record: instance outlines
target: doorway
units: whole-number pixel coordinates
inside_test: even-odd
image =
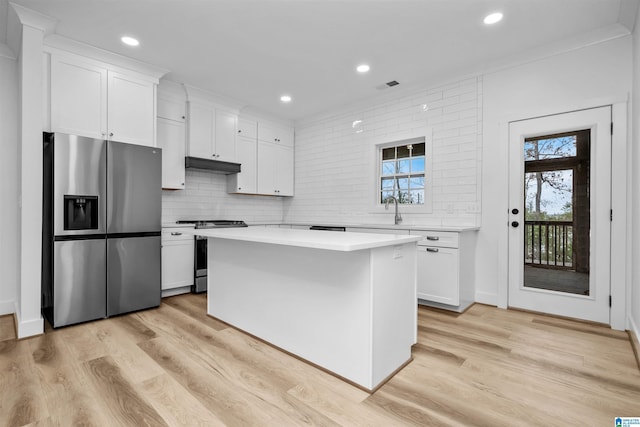
[[[510,207],[508,305],[513,307],[609,324],[610,266],[611,149],[611,107],[590,109],[509,123],[509,151],[510,173],[509,199]]]

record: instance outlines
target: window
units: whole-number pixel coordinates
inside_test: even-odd
[[[416,140],[405,141],[397,145],[381,147],[380,164],[379,197],[379,203],[383,204],[395,197],[400,204],[425,205],[425,160],[426,144],[424,138]]]

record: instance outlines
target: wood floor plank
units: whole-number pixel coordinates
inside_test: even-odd
[[[102,357],[108,355],[110,350],[101,340],[97,328],[100,323],[107,321],[106,319],[93,322],[61,328],[55,331],[64,337],[63,338],[67,346],[72,354],[75,361],[82,362]]]
[[[22,426],[39,420],[49,416],[38,374],[30,354],[28,340],[13,340],[0,342],[0,368],[2,372],[0,379],[0,425],[15,426]]]
[[[14,315],[2,315],[0,318],[0,342],[8,340],[16,339],[16,334],[14,320]]]
[[[121,322],[115,322],[116,318],[103,321],[96,324],[96,330],[101,342],[109,348],[109,355],[121,370],[124,377],[129,381],[133,383],[139,383],[162,374],[164,371],[144,352],[137,345],[137,334],[131,334],[128,329],[120,327]]]
[[[47,327],[43,336],[22,340],[0,340],[0,426],[64,426],[75,425],[118,426],[159,425],[184,426],[297,426],[301,425],[384,426],[464,426],[509,425],[544,426],[563,425],[568,420],[579,425],[610,425],[615,416],[635,416],[640,410],[640,376],[627,335],[595,324],[475,304],[462,314],[418,306],[418,343],[412,348],[413,361],[375,393],[371,395],[319,369],[206,315],[206,295],[186,294],[164,300],[159,308],[55,330]]]
[[[261,403],[251,396],[244,396],[225,380],[224,376],[214,370],[205,370],[186,353],[162,337],[140,343],[141,348],[162,366],[168,374],[197,399],[208,409],[216,414],[227,426],[239,426],[256,425],[261,422],[267,424],[275,421],[273,416],[266,416],[259,409]]]
[[[144,394],[157,411],[169,425],[173,426],[196,427],[221,427],[225,425],[214,413],[210,411],[198,400],[169,375],[165,373],[157,377],[152,378],[144,382],[141,386]]]
[[[136,390],[122,375],[120,369],[110,355],[88,361],[82,364],[86,374],[90,379],[91,384],[97,392],[97,396],[102,396],[103,403],[113,420],[113,424],[127,426],[143,426],[156,427],[169,426],[157,412]]]

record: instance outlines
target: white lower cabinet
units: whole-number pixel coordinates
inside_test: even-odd
[[[178,227],[174,228],[162,228],[162,295],[167,296],[190,291],[190,287],[194,284],[194,236],[183,234],[181,228]]]
[[[424,231],[416,231],[412,230],[410,234],[422,235],[426,238],[417,244],[417,297],[419,303],[445,309],[462,312],[475,301],[474,268],[473,256],[476,232]]]

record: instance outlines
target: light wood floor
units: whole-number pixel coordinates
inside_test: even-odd
[[[626,333],[588,324],[476,305],[460,316],[422,307],[419,311],[419,342],[413,349],[414,361],[372,396],[205,315],[205,296],[188,294],[163,300],[161,308],[47,332],[42,336],[18,341],[12,338],[0,341],[0,426],[63,426],[80,425],[113,426],[298,426],[302,425],[353,426],[518,426],[613,425],[614,416],[640,416],[640,375]]]

